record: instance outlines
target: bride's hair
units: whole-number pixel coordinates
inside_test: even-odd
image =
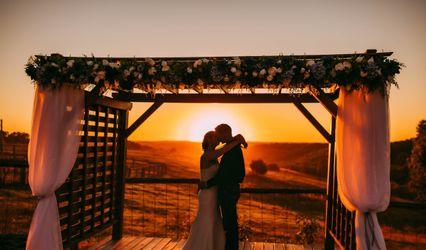
[[[209,147],[210,143],[215,136],[215,131],[210,131],[208,132],[204,135],[204,137],[202,143],[202,148],[203,150],[207,150]]]

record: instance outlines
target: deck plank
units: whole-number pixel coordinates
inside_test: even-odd
[[[263,243],[264,246],[263,247],[264,250],[274,250],[274,243]]]
[[[151,250],[155,248],[162,239],[163,238],[154,238],[151,242],[142,248],[142,249],[147,250]]]
[[[274,250],[286,250],[285,244],[281,243],[274,243]]]
[[[111,237],[107,237],[103,239],[95,245],[88,248],[87,250],[97,250],[102,249],[102,247],[108,244],[112,239]]]
[[[142,249],[144,247],[151,242],[154,238],[152,237],[142,237],[142,240],[138,242],[138,244],[133,247],[133,249],[138,250]]]
[[[158,237],[146,237],[124,236],[121,240],[115,241],[108,237],[104,238],[95,245],[87,249],[90,250],[99,250],[108,249],[125,250],[129,249],[138,250],[182,250],[183,247],[187,239],[156,238]],[[303,245],[288,244],[280,243],[257,242],[241,241],[239,244],[239,250],[303,250],[305,249]],[[313,249],[321,249],[320,244]]]
[[[180,239],[178,243],[177,243],[175,248],[172,249],[174,250],[181,250],[183,247],[186,241],[185,239],[181,239],[181,241]]]
[[[133,239],[127,244],[125,248],[126,250],[128,249],[132,249],[137,245],[138,245],[139,242],[143,240],[143,238],[139,237],[134,237],[134,239]]]
[[[163,250],[166,245],[171,241],[171,238],[162,238],[160,242],[152,249],[155,250]]]
[[[133,236],[126,236],[116,242],[113,246],[112,249],[126,249],[127,245],[133,241],[133,240],[137,238]]]
[[[255,250],[263,250],[263,243],[261,242],[253,242],[252,249]]]
[[[164,250],[171,250],[175,248],[179,240],[177,239],[173,239],[175,240],[171,240],[163,249]]]

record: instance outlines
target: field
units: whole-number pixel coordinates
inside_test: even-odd
[[[127,184],[125,196],[125,213],[124,234],[180,238],[186,237],[197,212],[197,184]],[[243,151],[246,164],[246,177],[242,186],[247,188],[325,188],[326,182],[327,144],[293,143],[250,143],[249,148]],[[317,244],[322,244],[325,207],[325,196],[320,194],[255,194],[243,193],[240,198],[238,205],[240,228],[240,236],[255,241],[296,242],[296,235],[302,226],[296,222],[301,218],[314,218],[320,227],[317,237]],[[166,178],[199,178],[199,157],[201,153],[200,143],[188,142],[165,142],[132,142],[128,144],[128,162],[136,162],[131,167],[136,169],[145,167],[138,162],[147,161],[164,165],[166,170],[149,177]],[[384,213],[378,215],[387,243],[388,249],[421,249],[426,248],[426,214],[424,210],[416,210],[397,208],[390,208]],[[0,188],[1,215],[0,234],[26,234],[36,202],[27,187],[7,185]],[[279,168],[262,175],[253,173],[250,167],[252,161],[262,159],[267,164],[276,164]],[[401,181],[392,186],[399,188],[397,193],[404,194]],[[393,200],[404,201],[407,197],[393,196]]]

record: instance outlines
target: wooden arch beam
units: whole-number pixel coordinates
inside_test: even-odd
[[[309,111],[305,108],[300,101],[296,100],[293,101],[294,104],[299,110],[320,133],[329,143],[332,143],[333,141],[332,135],[321,125]]]
[[[126,139],[128,137],[145,121],[164,103],[162,102],[154,102],[152,106],[151,106],[134,122],[130,127],[126,129],[125,134]]]
[[[335,118],[337,117],[338,106],[333,101],[329,96],[322,91],[322,89],[314,87],[315,86],[310,86],[309,88],[309,92],[318,102],[322,104],[327,111]]]

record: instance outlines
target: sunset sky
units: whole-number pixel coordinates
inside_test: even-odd
[[[426,68],[426,1],[419,0],[383,1],[257,1],[133,1],[0,1],[0,115],[6,131],[30,131],[34,86],[24,72],[24,66],[30,55],[58,53],[77,56],[85,55],[124,57],[220,56],[251,55],[353,53],[372,49],[394,52],[393,57],[407,65],[397,77],[400,88],[392,88],[390,100],[391,141],[414,137],[417,124],[422,119],[426,119],[426,83],[423,75]],[[201,140],[203,133],[222,122],[229,123],[236,133],[243,133],[250,141],[326,142],[292,104],[165,104],[131,136],[130,140]],[[328,129],[330,117],[319,104],[306,105],[322,123]],[[131,124],[150,104],[138,103],[129,114]]]

